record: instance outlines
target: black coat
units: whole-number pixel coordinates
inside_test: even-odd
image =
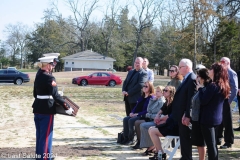
[[[188,77],[182,83],[178,88],[175,94],[172,104],[172,113],[171,117],[173,118],[175,122],[181,122],[182,117],[184,112],[186,117],[190,118],[190,113],[191,101],[192,97],[196,91],[196,83],[195,78],[196,80],[196,76],[193,72],[188,75]]]
[[[128,92],[128,96],[125,98],[128,98],[129,103],[137,103],[138,98],[141,96],[141,89],[143,88],[144,84],[147,80],[147,72],[143,69],[141,69],[134,74],[132,78],[132,74],[133,74],[135,69],[128,71],[128,73],[126,79],[125,79],[122,87],[122,91],[124,91]]]
[[[38,72],[35,79],[34,86],[33,95],[35,99],[32,106],[33,108],[33,113],[46,114],[56,114],[56,109],[54,105],[54,103],[55,101],[60,104],[60,105],[65,107],[65,109],[68,109],[64,100],[58,93],[58,90],[55,78],[53,76],[42,70],[40,71],[38,71]],[[53,97],[53,99],[39,99],[38,100],[37,95],[42,96],[48,95]]]

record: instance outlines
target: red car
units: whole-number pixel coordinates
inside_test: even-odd
[[[119,85],[123,82],[122,81],[120,77],[115,75],[111,73],[105,72],[94,72],[88,76],[84,76],[78,77],[72,79],[72,84],[75,84],[83,86],[90,85],[99,85],[112,86]]]

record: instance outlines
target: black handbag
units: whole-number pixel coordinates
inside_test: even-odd
[[[123,131],[119,133],[118,134],[117,143],[119,143],[123,142],[124,138]]]

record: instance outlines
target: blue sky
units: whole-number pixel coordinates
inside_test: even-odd
[[[71,12],[67,2],[67,0],[0,0],[1,4],[0,5],[0,40],[4,41],[5,39],[6,41],[7,36],[6,32],[3,31],[6,30],[6,26],[10,24],[15,25],[19,23],[26,25],[30,28],[34,28],[34,25],[38,23],[42,23],[43,21],[42,19],[44,14],[44,10],[52,8],[52,6],[51,5],[53,1],[58,3],[58,8],[59,12],[64,16],[62,17],[67,17],[71,15]],[[106,11],[107,5],[111,5],[112,0],[100,0],[97,4],[97,9],[94,10],[90,18],[92,20],[96,21],[101,21],[102,18]],[[129,0],[116,0],[118,1],[116,5],[119,5],[124,6],[129,3]],[[89,2],[91,0],[79,0],[79,3]],[[131,12],[133,10],[129,8]],[[80,5],[78,6],[82,6],[84,5]]]
[[[10,24],[14,25],[18,23],[19,22],[23,24],[33,28],[34,24],[42,22],[42,18],[43,16],[44,10],[48,8],[51,8],[51,4],[52,0],[1,0],[0,9],[0,40],[5,40],[6,38],[6,33],[4,33],[4,31],[7,25]],[[65,0],[58,0],[58,6],[59,10],[65,18],[71,14],[70,10],[67,5]],[[108,0],[99,0],[102,4]],[[97,16],[102,14],[100,13],[99,15],[99,9],[95,15]]]
[[[6,38],[4,32],[3,32],[8,24],[17,24],[18,22],[22,22],[20,23],[30,26],[28,27],[33,27],[35,23],[38,23],[42,21],[41,18],[43,17],[43,13],[44,9],[47,9],[50,5],[50,0],[1,0],[0,11],[0,39],[2,39]]]

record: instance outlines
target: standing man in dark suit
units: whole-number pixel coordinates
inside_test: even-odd
[[[238,124],[239,122],[239,127],[234,129],[234,131],[240,131],[240,106],[239,108],[240,104],[240,69],[237,73],[238,81],[238,89],[237,98],[238,102],[236,103],[238,103],[239,113],[239,117]]]
[[[192,147],[190,135],[191,131],[188,126],[190,123],[190,108],[192,96],[193,96],[196,90],[196,76],[193,72],[192,67],[193,65],[191,60],[187,59],[182,59],[179,63],[179,73],[184,76],[182,83],[178,88],[175,94],[172,104],[172,114],[170,115],[174,120],[175,123],[178,123],[181,149],[181,154],[182,156],[180,160],[192,160]]]
[[[124,81],[122,88],[122,93],[124,97],[125,104],[126,116],[130,116],[128,115],[132,112],[131,111],[135,106],[139,97],[141,96],[141,89],[143,88],[144,84],[147,80],[147,73],[142,67],[143,62],[143,58],[139,57],[138,56],[135,60],[134,65],[134,69],[130,70],[127,75],[126,79]]]
[[[232,119],[232,115],[231,106],[230,106],[234,98],[237,94],[238,88],[238,80],[237,75],[235,71],[231,69],[230,64],[230,59],[226,57],[222,57],[220,61],[222,65],[228,69],[228,73],[230,88],[231,90],[230,95],[228,99],[225,99],[223,106],[223,119],[221,124],[218,128],[217,138],[219,138],[215,141],[220,145],[221,144],[221,140],[223,136],[223,128],[225,128],[224,133],[224,141],[225,141],[224,145],[220,146],[220,149],[232,148],[231,147],[234,142],[234,137]]]

